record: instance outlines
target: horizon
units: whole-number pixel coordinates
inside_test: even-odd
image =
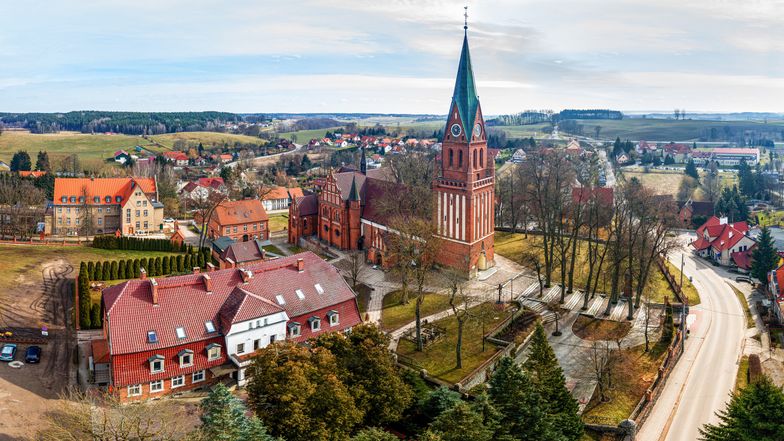
[[[463,30],[463,2],[452,0],[426,0],[414,7],[402,0],[386,2],[311,0],[295,4],[271,4],[244,0],[227,7],[211,0],[121,1],[99,6],[90,2],[44,2],[0,16],[0,49],[6,56],[0,79],[0,103],[16,112],[52,112],[90,108],[112,111],[203,111],[211,109],[235,113],[326,113],[443,114],[451,95]],[[479,96],[488,114],[508,114],[535,108],[682,108],[693,113],[784,112],[777,98],[784,95],[784,16],[774,13],[784,6],[784,0],[743,3],[703,0],[686,3],[664,0],[655,4],[609,0],[588,4],[575,0],[500,1],[469,4],[468,31]]]

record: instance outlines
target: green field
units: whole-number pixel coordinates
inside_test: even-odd
[[[149,143],[140,137],[120,134],[113,135],[97,134],[93,135],[76,132],[61,132],[54,134],[34,134],[24,131],[4,131],[0,137],[0,159],[10,163],[13,154],[20,150],[26,150],[34,162],[38,151],[44,150],[49,153],[50,159],[56,168],[56,160],[72,154],[78,154],[81,161],[101,160],[111,157],[116,150],[123,149],[133,149],[136,145],[149,146]]]
[[[187,147],[196,147],[200,142],[205,148],[216,147],[222,147],[226,145],[233,147],[236,142],[244,144],[259,145],[263,145],[267,142],[260,138],[251,136],[213,132],[180,132],[160,135],[156,135],[149,137],[154,141],[170,149],[173,148],[175,141],[180,140],[184,141]]]
[[[768,123],[749,121],[718,121],[628,118],[621,120],[578,120],[578,123],[584,125],[584,135],[594,137],[594,126],[601,126],[600,139],[613,140],[617,137],[633,140],[678,141],[699,141],[700,137],[705,136],[705,131],[715,127],[721,134],[726,126],[737,132],[744,130],[777,133],[784,129],[784,121],[777,121]]]
[[[669,194],[675,196],[677,195],[679,187],[684,175],[683,171],[663,170],[652,170],[646,173],[641,171],[624,171],[623,175],[626,179],[637,178],[644,186],[649,188],[658,194]],[[730,187],[738,183],[737,174],[730,172],[719,172],[721,187]],[[698,188],[695,192],[693,196],[697,200],[702,200],[704,196],[703,188]],[[706,172],[701,172],[701,176],[705,176]]]
[[[311,130],[303,130],[291,132],[284,133],[280,133],[279,136],[286,139],[293,140],[296,138],[296,143],[301,144],[305,144],[312,139],[322,139],[327,131],[332,131],[342,129],[342,127],[334,127],[332,128],[319,129]]]

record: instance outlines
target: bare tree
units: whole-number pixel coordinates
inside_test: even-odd
[[[85,236],[91,236],[95,234],[95,229],[93,213],[89,198],[91,197],[87,186],[83,186],[80,192],[80,207],[79,220],[80,224],[78,230],[80,235]]]
[[[526,250],[528,251],[524,251],[521,257],[521,261],[525,266],[532,267],[536,272],[539,289],[539,295],[540,299],[543,295],[544,286],[542,274],[542,267],[540,259],[538,254],[531,250]]]
[[[122,405],[116,400],[108,396],[97,397],[92,394],[71,390],[61,401],[59,405],[52,408],[45,416],[44,426],[35,434],[35,439],[42,441],[79,441],[83,440],[104,441],[176,441],[189,439],[193,436],[188,427],[187,409],[169,400],[151,401],[134,405]]]
[[[607,374],[607,368],[609,360],[609,355],[611,350],[607,341],[594,341],[591,346],[590,359],[591,363],[591,367],[594,377],[597,382],[597,389],[600,402],[608,402],[607,391],[608,387]]]
[[[464,294],[462,281],[458,277],[452,276],[450,279],[450,292],[449,303],[453,312],[454,317],[457,323],[457,339],[455,349],[456,365],[456,369],[460,369],[463,367],[462,358],[463,331],[466,323],[472,318],[470,310],[475,300],[474,296]]]
[[[227,196],[211,191],[204,193],[200,193],[192,196],[189,200],[189,204],[195,212],[195,220],[201,224],[199,239],[198,245],[200,249],[204,247],[207,241],[207,227],[216,208],[227,199]]]
[[[364,254],[360,250],[349,252],[344,265],[344,272],[351,281],[352,283],[352,288],[356,288],[360,279],[366,271],[366,267],[364,263]]]

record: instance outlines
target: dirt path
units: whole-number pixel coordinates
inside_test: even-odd
[[[0,441],[28,439],[40,425],[45,412],[55,404],[55,400],[66,388],[70,382],[71,360],[73,349],[73,333],[69,325],[72,305],[72,281],[68,278],[75,270],[64,259],[44,263],[39,280],[29,280],[20,276],[19,284],[0,297],[0,329],[11,329],[17,337],[41,337],[41,326],[47,326],[49,330],[48,343],[43,345],[42,363],[35,365],[24,364],[20,369],[11,368],[7,363],[0,363]],[[16,360],[23,360],[27,345],[20,345]]]

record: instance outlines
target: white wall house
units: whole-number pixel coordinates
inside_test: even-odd
[[[242,386],[246,383],[245,370],[251,363],[251,359],[247,356],[275,341],[280,341],[286,339],[286,324],[289,319],[287,313],[282,311],[233,324],[225,338],[228,354],[233,363],[238,367],[237,376],[238,385]]]

